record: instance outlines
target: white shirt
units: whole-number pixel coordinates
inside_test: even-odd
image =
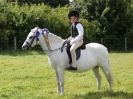
[[[74,38],[70,36],[68,39],[71,41],[70,44],[71,45],[81,40],[83,40],[84,30],[84,29],[81,23],[78,23],[76,26],[77,29],[79,34],[78,36]],[[74,25],[73,23],[72,25]]]

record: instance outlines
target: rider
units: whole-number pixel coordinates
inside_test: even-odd
[[[71,48],[70,49],[71,54],[72,58],[72,64],[69,65],[71,66],[67,69],[72,70],[77,70],[76,63],[76,55],[75,50],[83,44],[83,41],[84,29],[82,25],[79,21],[79,15],[78,11],[74,10],[73,10],[69,12],[68,17],[70,21],[71,25],[71,36],[66,40],[70,41]]]

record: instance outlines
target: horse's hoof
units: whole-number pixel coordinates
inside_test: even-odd
[[[64,92],[61,92],[60,95],[63,96],[64,94]]]

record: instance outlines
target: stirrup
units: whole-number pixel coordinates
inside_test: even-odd
[[[70,66],[66,69],[69,70],[77,70],[77,67],[74,67]]]

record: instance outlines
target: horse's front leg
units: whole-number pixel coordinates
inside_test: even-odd
[[[62,95],[64,94],[64,70],[56,70],[56,78],[58,87],[57,88],[58,92]]]
[[[59,78],[58,73],[59,72],[55,71],[56,75],[57,87],[57,92],[59,93],[61,89],[60,88]]]

